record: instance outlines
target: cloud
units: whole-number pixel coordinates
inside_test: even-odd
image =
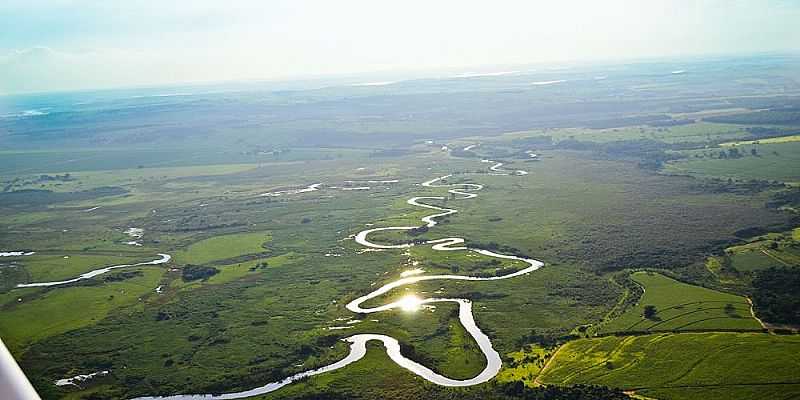
[[[92,50],[77,52],[58,51],[45,46],[36,46],[30,48],[14,50],[0,58],[0,76],[4,77],[0,82],[0,92],[9,93],[54,90],[72,90],[96,87],[105,87],[144,83],[152,80],[152,77],[137,77],[131,72],[142,66],[135,54],[122,51],[100,51]]]
[[[164,2],[152,0],[113,2],[96,0],[74,1],[8,0],[0,5],[0,26],[10,27],[0,37],[0,70],[0,92],[54,90],[183,82],[278,78],[385,70],[434,69],[446,67],[472,67],[559,61],[613,59],[761,51],[800,50],[800,5],[790,2],[623,0],[588,2],[562,0],[558,2],[441,0],[434,2],[418,0],[397,1],[243,0],[234,2],[205,0]]]

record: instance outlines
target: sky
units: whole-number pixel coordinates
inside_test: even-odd
[[[478,68],[541,63],[610,61],[668,57],[800,51],[800,1],[778,0],[658,0],[550,1],[392,0],[184,0],[1,0],[0,5],[0,93],[89,89],[179,83],[282,79],[382,71],[417,71],[463,68],[465,72]]]

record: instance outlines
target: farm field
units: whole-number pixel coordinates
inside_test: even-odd
[[[669,173],[684,174],[701,177],[714,177],[747,180],[753,179],[762,180],[774,180],[796,185],[800,182],[800,144],[796,141],[782,141],[777,138],[771,142],[763,142],[757,145],[740,144],[735,147],[722,147],[726,149],[735,148],[746,154],[740,158],[711,158],[719,151],[711,150],[694,150],[686,152],[687,159],[677,161],[667,164],[665,171]],[[757,149],[758,155],[753,157],[750,153],[751,149]],[[701,154],[709,155],[699,160],[695,156]]]
[[[762,326],[750,315],[750,305],[744,297],[734,295],[683,283],[659,274],[650,272],[636,272],[631,275],[631,279],[642,286],[644,292],[637,304],[615,319],[599,328],[600,333],[622,332],[647,332],[715,329],[726,330],[759,330]],[[654,306],[655,313],[648,318],[644,316],[647,306]]]
[[[572,341],[563,346],[540,374],[538,381],[544,384],[562,385],[588,383],[619,387],[650,398],[677,400],[685,399],[733,398],[738,399],[789,398],[800,396],[800,382],[796,373],[798,361],[795,355],[800,342],[796,336],[785,336],[756,333],[664,333],[639,336],[612,336]]]
[[[730,260],[730,266],[735,270],[741,272],[749,272],[761,270],[772,267],[791,267],[800,265],[800,243],[797,239],[800,228],[796,228],[792,231],[781,233],[772,233],[754,238],[744,244],[727,248],[724,255]]]
[[[784,136],[762,139],[757,140],[741,141],[729,142],[720,144],[721,147],[747,145],[770,144],[776,144],[792,142],[800,141],[800,135],[793,135],[789,136]]]
[[[217,236],[195,242],[184,249],[175,253],[176,262],[187,264],[203,264],[213,261],[245,255],[263,253],[265,249],[264,245],[271,240],[269,233],[263,232],[252,232],[254,233],[236,234]]]

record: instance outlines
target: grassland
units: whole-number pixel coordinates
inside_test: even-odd
[[[2,323],[0,323],[0,334],[13,352],[20,353],[30,345],[46,338],[98,323],[114,311],[137,304],[145,296],[154,291],[164,271],[157,267],[136,269],[142,274],[119,282],[111,282],[88,286],[74,286],[52,290],[27,289],[14,291],[12,298],[2,308]]]
[[[723,147],[728,147],[744,145],[772,144],[776,144],[800,141],[800,135],[791,135],[789,136],[785,136],[762,139],[745,141],[740,141],[721,143],[720,146]]]
[[[790,267],[800,265],[800,242],[797,237],[800,227],[792,231],[780,233],[772,233],[752,238],[743,244],[727,248],[724,255],[730,263],[730,267],[739,272],[749,272],[761,270],[772,267],[779,267],[786,266]]]
[[[560,337],[587,323],[599,324],[622,292],[602,274],[611,269],[702,261],[710,242],[748,227],[780,222],[785,218],[761,207],[768,194],[749,196],[697,192],[691,180],[645,173],[627,162],[597,159],[581,152],[552,150],[536,163],[509,161],[508,167],[531,171],[526,177],[485,175],[486,164],[428,150],[387,159],[353,158],[265,164],[259,168],[201,169],[162,172],[154,168],[121,168],[111,182],[105,173],[86,173],[85,186],[115,184],[129,191],[125,195],[18,210],[0,236],[0,244],[36,250],[44,260],[39,268],[31,257],[31,270],[43,278],[57,275],[58,255],[69,252],[73,273],[111,257],[140,260],[161,251],[176,256],[167,266],[141,268],[143,275],[112,283],[98,279],[70,288],[4,292],[0,329],[45,398],[78,397],[90,394],[112,397],[247,389],[342,358],[346,348],[338,339],[357,333],[384,333],[397,338],[429,367],[452,377],[470,377],[483,367],[483,356],[457,322],[451,306],[410,314],[388,312],[347,325],[355,318],[342,305],[409,268],[421,268],[428,272],[493,273],[499,269],[518,267],[512,262],[495,263],[459,252],[433,252],[424,245],[407,251],[363,252],[348,237],[367,225],[417,224],[425,212],[404,203],[412,195],[442,195],[443,189],[424,189],[414,184],[434,177],[464,171],[478,172],[451,177],[449,182],[468,181],[487,185],[477,199],[440,202],[460,210],[417,239],[461,236],[476,246],[504,245],[506,250],[547,261],[547,267],[528,276],[497,282],[428,282],[404,288],[404,292],[427,293],[437,291],[474,300],[476,320],[499,352],[512,359],[537,350],[539,369],[550,349],[530,350],[531,333]],[[365,360],[335,373],[314,378],[268,397],[279,398],[330,390],[336,393],[368,394],[387,390],[383,382],[394,382],[409,393],[423,393],[427,384],[385,361],[385,355],[375,348]],[[51,381],[100,368],[114,370],[113,375],[80,388],[54,388]],[[189,263],[216,267],[220,272],[205,280],[183,282],[179,268]],[[537,372],[521,357],[500,375],[505,382],[528,378]],[[323,181],[322,190],[290,196],[260,197],[259,193]],[[86,315],[49,318],[48,310],[74,303],[85,305]],[[344,182],[377,179],[400,179],[392,184],[369,183],[370,191],[343,191]],[[125,246],[123,230],[132,226],[144,228],[143,247]],[[344,377],[363,376],[375,374],[377,383]],[[386,240],[412,240],[404,232]],[[138,285],[121,295],[119,285]],[[82,211],[100,203],[102,207],[91,212]],[[15,304],[17,293],[24,294],[23,302]],[[65,300],[74,295],[87,303]],[[385,300],[401,295],[390,292]],[[47,335],[31,335],[40,329]]]
[[[135,256],[131,255],[124,257],[119,255],[87,254],[76,254],[69,251],[61,254],[37,254],[19,258],[17,263],[24,266],[30,277],[29,282],[38,282],[62,280],[76,277],[88,271],[108,266],[133,263],[153,260],[153,256]]]
[[[775,180],[792,184],[800,183],[800,144],[796,141],[785,141],[783,142],[766,143],[747,145],[736,145],[737,149],[745,155],[740,158],[721,158],[715,157],[718,151],[712,150],[693,150],[685,152],[686,159],[670,163],[666,166],[665,171],[669,173],[690,175],[700,177],[715,177],[748,180],[752,179],[765,180]],[[750,150],[757,147],[758,156],[752,156]]]
[[[198,241],[175,253],[175,258],[176,262],[181,263],[204,264],[214,260],[220,260],[243,255],[263,253],[266,251],[264,244],[271,240],[270,234],[266,232],[251,232],[247,233],[217,236]]]
[[[782,259],[775,256],[768,250],[746,250],[742,251],[737,251],[730,256],[731,266],[734,270],[746,272],[760,270],[778,266],[787,265]]]
[[[100,182],[119,181],[110,171],[126,171],[126,179],[130,182],[143,178],[143,175],[172,177],[185,176],[199,176],[207,174],[231,173],[237,170],[248,169],[257,164],[340,158],[345,157],[352,159],[369,155],[370,150],[335,148],[304,148],[278,154],[244,154],[225,146],[215,147],[140,147],[103,147],[3,150],[0,154],[0,171],[6,179],[19,176],[23,178],[48,173],[74,173],[87,172],[83,177],[89,182],[95,179]],[[145,169],[138,172],[128,170]]]
[[[646,272],[636,272],[631,275],[632,279],[643,287],[644,293],[638,303],[617,318],[601,327],[599,331],[603,333],[638,331],[642,332],[714,329],[761,329],[760,324],[750,315],[750,305],[744,297],[686,284],[656,273]],[[646,306],[655,306],[656,313],[647,319],[643,314]]]
[[[742,126],[704,122],[697,122],[689,124],[667,127],[638,126],[602,129],[583,129],[577,128],[512,132],[505,135],[507,139],[513,139],[542,136],[550,136],[554,142],[559,142],[565,140],[575,140],[605,143],[619,141],[642,140],[654,140],[667,143],[678,143],[682,142],[699,143],[709,143],[717,141],[730,140],[747,137],[748,133]]]
[[[540,374],[539,381],[544,384],[563,385],[582,383],[591,383],[623,388],[645,396],[661,399],[688,399],[731,398],[739,399],[794,398],[800,395],[800,381],[797,376],[798,360],[796,356],[800,340],[797,336],[780,336],[756,333],[712,333],[678,334],[665,333],[640,336],[616,336],[575,340],[563,346]]]
[[[49,380],[95,369],[98,356],[115,369],[114,388],[103,391],[121,396],[254,387],[284,374],[320,365],[342,356],[342,347],[329,348],[330,339],[360,332],[389,333],[410,346],[434,368],[452,376],[468,377],[480,369],[484,359],[445,306],[413,317],[393,314],[375,316],[381,322],[363,321],[344,331],[330,331],[326,328],[342,324],[335,319],[353,316],[341,306],[390,271],[397,273],[410,261],[399,252],[357,254],[361,248],[344,239],[368,223],[392,223],[395,218],[419,219],[418,214],[403,216],[408,206],[399,200],[420,191],[409,184],[461,167],[462,161],[456,159],[445,170],[429,171],[396,164],[384,164],[390,177],[399,176],[409,183],[382,187],[364,193],[329,190],[284,198],[267,199],[254,196],[264,190],[247,190],[243,196],[224,199],[210,196],[201,208],[194,199],[175,202],[171,207],[160,206],[157,213],[142,214],[120,226],[142,226],[145,230],[144,245],[175,254],[174,268],[184,263],[212,264],[221,272],[204,282],[183,283],[178,272],[169,272],[147,288],[152,294],[91,324],[54,337],[43,338],[26,346],[23,364],[46,390]],[[503,352],[518,348],[520,340],[534,325],[563,332],[587,319],[598,319],[616,295],[614,288],[574,265],[564,264],[523,279],[484,286],[468,282],[444,286],[446,293],[479,293],[477,318]],[[482,265],[486,261],[448,253],[429,258],[430,250],[414,248],[410,257],[431,271],[447,271],[454,265],[467,270],[490,271],[503,265]],[[304,180],[363,180],[358,163],[336,176],[315,176],[313,167]],[[218,221],[247,221],[246,232],[241,226],[219,227],[213,237],[202,232],[204,226],[216,225]],[[101,208],[112,215],[116,208],[143,207],[139,201]],[[162,183],[153,182],[136,190],[160,190]],[[261,177],[243,175],[241,185],[246,188],[248,180],[260,181]],[[411,290],[434,291],[441,287],[420,285]],[[44,310],[30,310],[29,317],[42,319]],[[218,177],[198,178],[201,187]],[[17,225],[20,232],[43,225]],[[56,211],[49,211],[51,221],[61,218]],[[42,243],[29,242],[28,247],[39,249]],[[161,295],[151,292],[157,286],[163,286]],[[273,181],[274,186],[299,183]],[[68,394],[63,391],[55,391],[51,398]],[[250,270],[265,261],[268,267]],[[118,346],[120,338],[127,344],[124,350]],[[30,296],[40,298],[45,295],[37,291]],[[201,230],[184,230],[196,226]]]
[[[96,187],[111,186],[133,186],[170,179],[205,176],[223,175],[246,171],[257,167],[259,164],[221,164],[219,165],[202,165],[178,167],[160,167],[133,168],[93,171],[72,171],[68,169],[63,174],[69,173],[69,180],[42,180],[41,175],[51,175],[47,172],[32,174],[19,173],[12,175],[14,179],[6,189],[13,190],[34,189],[58,191],[62,192],[88,190]],[[53,176],[60,173],[52,173]]]
[[[515,162],[507,167],[525,169],[532,172],[521,180],[514,177],[475,176],[470,178],[486,186],[480,202],[459,202],[460,212],[436,230],[442,234],[463,236],[474,243],[496,242],[516,248],[526,254],[553,262],[589,262],[595,269],[604,270],[661,266],[668,268],[689,264],[707,254],[709,244],[722,240],[737,240],[733,233],[745,227],[769,225],[778,221],[777,216],[762,207],[769,197],[767,192],[748,195],[729,193],[710,193],[700,190],[693,179],[669,177],[646,173],[624,162],[586,158],[584,153],[565,151],[543,153],[541,162]],[[485,203],[493,204],[491,208],[484,207]]]
[[[513,382],[520,381],[524,382],[529,386],[535,386],[534,382],[556,350],[552,348],[546,348],[532,343],[519,351],[512,352],[507,354],[506,365],[498,375],[497,380],[501,382]]]
[[[382,333],[399,339],[407,356],[456,379],[473,376],[486,362],[473,341],[464,331],[451,304],[416,311],[354,315],[344,304],[416,267],[427,273],[499,274],[521,266],[464,252],[435,252],[423,244],[406,250],[366,252],[351,237],[368,226],[418,225],[427,211],[405,204],[410,196],[446,196],[446,190],[418,186],[432,177],[453,174],[447,181],[485,184],[477,199],[428,201],[460,210],[426,233],[386,232],[371,238],[389,243],[463,236],[469,245],[537,258],[547,263],[540,271],[513,280],[486,282],[422,282],[387,293],[374,304],[412,293],[471,298],[476,321],[505,361],[499,376],[488,384],[463,389],[439,388],[392,364],[381,347],[371,344],[366,358],[346,368],[299,382],[261,398],[400,399],[515,399],[503,387],[590,383],[623,387],[657,399],[798,398],[797,335],[763,335],[746,299],[750,281],[774,264],[797,265],[796,206],[764,207],[790,189],[770,181],[799,183],[800,145],[797,139],[792,125],[710,123],[708,119],[762,109],[796,107],[798,98],[787,83],[800,71],[781,57],[773,67],[709,63],[686,74],[662,76],[670,65],[626,66],[597,81],[582,68],[543,72],[564,84],[533,87],[525,74],[479,79],[416,80],[388,86],[242,92],[75,103],[69,95],[60,106],[72,111],[18,119],[0,118],[0,251],[29,249],[37,255],[0,258],[0,333],[45,399],[110,399],[159,394],[227,392],[248,389],[341,359],[347,350],[341,339],[356,333]],[[14,289],[15,283],[66,278],[101,266],[154,259],[157,252],[175,256],[167,265],[125,269],[65,287]],[[73,387],[54,387],[53,380],[100,370],[112,370],[108,376]],[[525,176],[489,176],[485,157],[531,173]],[[208,278],[186,281],[181,270],[189,263],[217,269]],[[260,193],[323,183],[318,191],[265,198]],[[131,226],[145,230],[138,246],[126,244]],[[470,152],[443,151],[481,143]],[[738,156],[720,157],[735,144]],[[369,186],[369,190],[343,191],[347,186]],[[647,304],[656,312],[643,319]]]

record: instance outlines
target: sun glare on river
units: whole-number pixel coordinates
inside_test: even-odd
[[[420,308],[421,300],[417,296],[413,295],[407,295],[399,300],[397,303],[402,310],[411,312],[416,311]]]

